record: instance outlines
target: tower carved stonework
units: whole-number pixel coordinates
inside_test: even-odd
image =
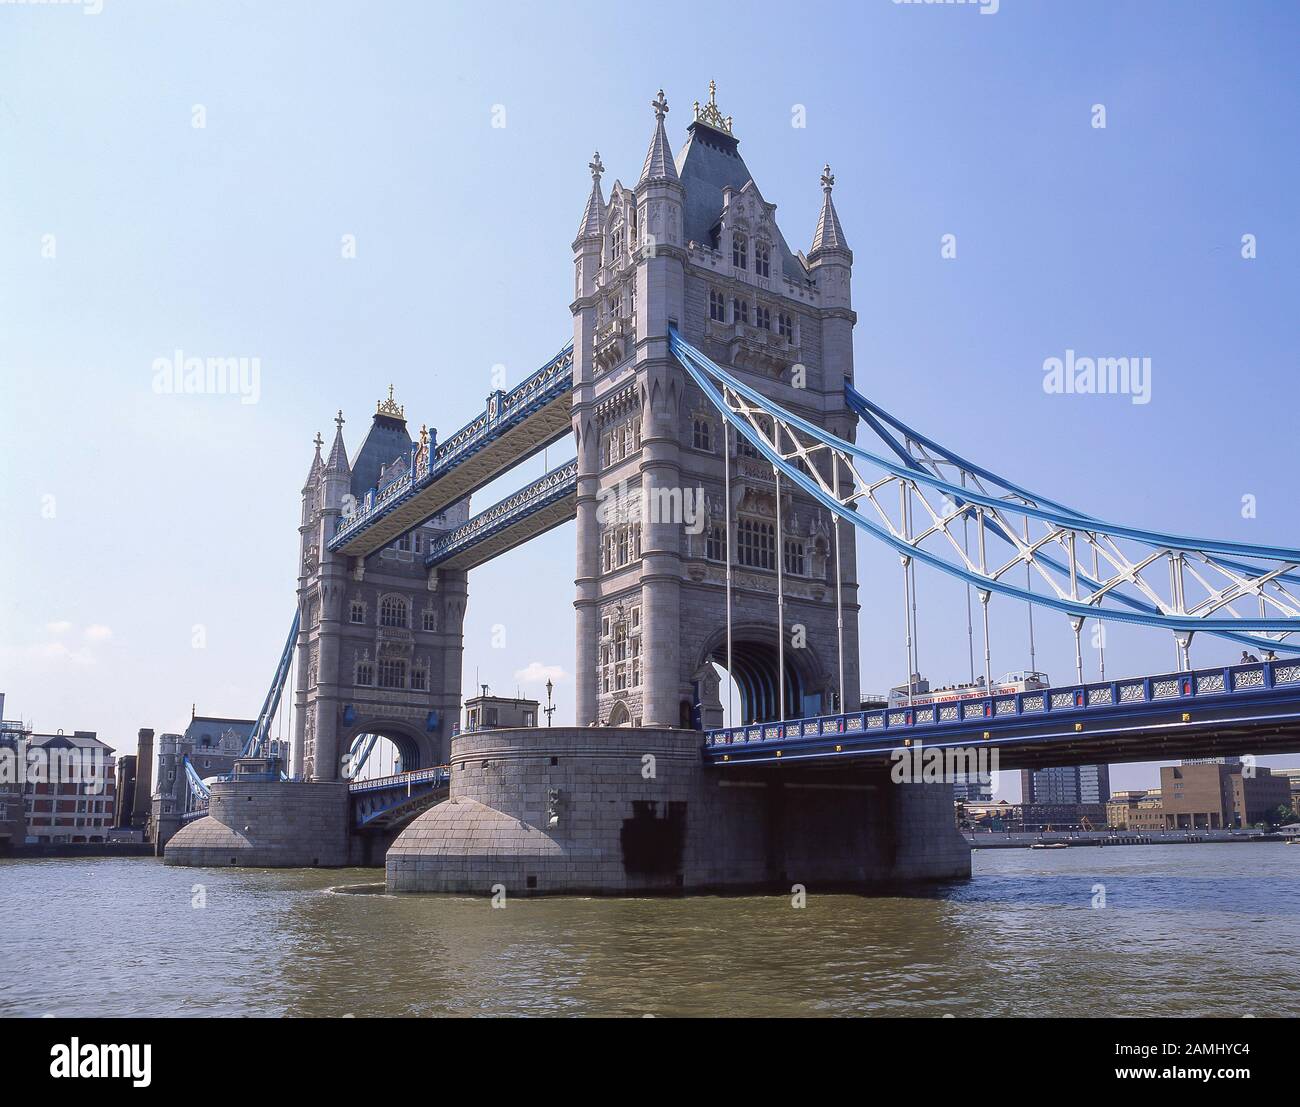
[[[723,367],[794,413],[852,442],[856,421],[844,402],[843,383],[853,378],[851,257],[833,204],[829,168],[823,173],[823,205],[809,252],[791,253],[776,221],[776,206],[762,195],[739,153],[731,118],[721,115],[712,86],[708,105],[696,107],[684,147],[674,157],[667,137],[668,102],[661,91],[652,103],[656,124],[636,186],[615,182],[605,202],[599,154],[591,161],[592,187],[573,246],[575,267],[573,427],[578,447],[577,540],[577,722],[581,725],[707,726],[720,724],[727,691],[712,666],[726,664],[726,580],[728,548],[733,569],[731,670],[742,697],[733,722],[830,712],[858,702],[858,612],[854,534],[840,525],[842,632],[837,623],[834,521],[826,511],[785,482],[780,485],[780,536],[777,532],[778,488],[770,465],[729,430],[731,510],[724,502],[724,434],[721,416],[669,352],[669,326]],[[779,649],[776,559],[784,564],[784,640]],[[841,640],[845,687],[838,688]]]
[[[414,464],[423,464],[431,443],[426,432],[414,442],[390,388],[389,399],[380,403],[354,464],[349,463],[343,439],[341,411],[330,455],[322,461],[320,436],[302,496],[301,553],[298,594],[300,621],[296,657],[293,773],[312,780],[337,780],[348,774],[344,759],[357,735],[372,732],[392,740],[406,770],[445,762],[460,708],[463,631],[467,588],[465,572],[423,568],[430,541],[469,517],[467,499],[366,558],[334,554],[327,547],[341,517],[369,495],[378,495]]]

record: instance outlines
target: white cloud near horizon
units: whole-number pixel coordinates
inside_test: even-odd
[[[514,675],[517,681],[523,684],[544,684],[548,678],[558,684],[568,677],[562,667],[553,665],[546,665],[539,661],[532,661],[524,668],[515,671]]]

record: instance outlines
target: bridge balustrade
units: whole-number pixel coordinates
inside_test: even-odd
[[[908,741],[977,725],[996,728],[1037,718],[1086,716],[1139,705],[1191,700],[1230,701],[1232,696],[1300,685],[1300,659],[1284,659],[1217,668],[1002,694],[996,693],[922,705],[897,704],[873,710],[708,730],[705,735],[706,756],[724,760],[726,747],[764,745],[778,742],[796,747],[801,740],[821,739],[827,736],[881,734],[879,749],[893,749],[905,735]]]
[[[508,392],[497,390],[489,397],[486,411],[454,433],[436,449],[433,459],[422,466],[416,464],[416,447],[412,447],[412,463],[404,474],[378,493],[372,490],[352,514],[341,519],[329,544],[334,549],[368,526],[398,503],[431,484],[467,458],[488,445],[499,433],[570,391],[572,386],[572,343],[552,360]]]

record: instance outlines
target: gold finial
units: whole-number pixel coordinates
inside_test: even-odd
[[[656,98],[650,103],[658,120],[662,121],[664,117],[669,111],[669,106],[664,94],[664,90],[660,89]]]
[[[825,193],[830,194],[835,182],[835,177],[831,172],[829,164],[825,164],[821,179],[821,183]]]
[[[696,121],[728,135],[732,135],[732,116],[723,117],[716,104],[716,82],[710,79],[709,86],[709,103],[702,108],[697,100],[694,104],[694,112]]]
[[[404,407],[396,403],[394,399],[394,387],[391,383],[388,390],[388,396],[387,400],[381,401],[377,404],[377,414],[384,415],[404,421]]]
[[[429,444],[429,433],[427,424],[422,424],[420,434],[420,444],[422,449],[427,449]]]

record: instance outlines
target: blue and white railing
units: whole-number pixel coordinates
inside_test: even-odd
[[[553,469],[534,482],[476,515],[431,543],[425,558],[425,567],[432,567],[516,525],[545,508],[574,494],[577,486],[577,462],[575,458]]]
[[[1022,727],[1026,722],[1071,721],[1150,706],[1168,707],[1185,701],[1231,703],[1234,696],[1255,703],[1273,693],[1290,698],[1300,696],[1300,660],[1290,658],[1231,666],[1017,692],[970,696],[919,705],[893,704],[881,709],[709,730],[705,734],[706,755],[719,755],[729,748],[796,743],[840,735],[859,737],[881,736],[881,749],[893,749],[908,738],[942,741],[945,733],[979,730],[982,738],[999,728]]]
[[[329,545],[331,549],[338,549],[397,506],[431,485],[467,459],[483,449],[507,430],[569,393],[572,388],[573,345],[571,341],[544,366],[509,391],[497,390],[488,397],[485,411],[432,450],[419,444],[413,444],[405,473],[380,490],[371,488],[351,514],[342,517]]]

